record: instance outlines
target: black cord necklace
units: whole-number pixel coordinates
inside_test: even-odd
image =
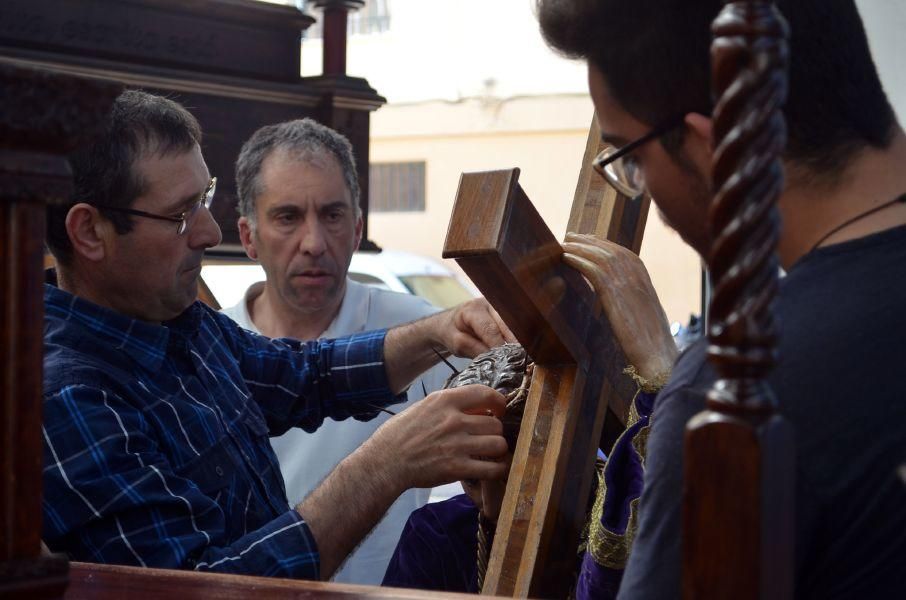
[[[808,252],[812,252],[831,236],[851,224],[888,207],[898,203],[906,203],[906,193],[905,193],[891,200],[853,217],[832,229],[819,239],[811,248]]]

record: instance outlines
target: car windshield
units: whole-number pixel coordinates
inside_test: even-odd
[[[450,308],[473,298],[472,294],[458,281],[454,277],[434,275],[410,275],[398,277],[410,292],[426,299],[432,304],[443,309]]]

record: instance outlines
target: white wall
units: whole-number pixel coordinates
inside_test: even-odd
[[[906,69],[904,65],[906,61],[906,0],[857,0],[856,2],[864,22],[874,58],[886,91],[897,113],[901,124],[906,124]]]
[[[460,175],[464,172],[519,167],[521,171],[520,183],[554,234],[561,238],[564,234],[592,116],[592,105],[586,93],[512,98],[507,100],[474,99],[457,102],[439,101],[392,105],[383,108],[375,116],[372,132],[371,157],[373,162],[426,161],[426,212],[392,213],[370,213],[370,237],[381,246],[440,257]],[[667,229],[652,209],[641,253],[670,320],[684,322],[699,308],[699,262],[695,254],[672,232]]]

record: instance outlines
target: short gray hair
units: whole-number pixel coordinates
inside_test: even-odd
[[[260,175],[264,161],[273,151],[284,150],[296,160],[309,161],[318,156],[332,155],[340,165],[345,183],[350,194],[356,217],[362,216],[359,202],[360,190],[352,146],[345,136],[309,118],[304,118],[261,127],[242,146],[236,165],[236,178],[239,214],[249,220],[254,227],[256,219],[256,200],[262,190]]]

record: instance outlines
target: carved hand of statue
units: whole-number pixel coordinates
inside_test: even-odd
[[[443,346],[457,356],[473,357],[508,342],[516,342],[516,338],[493,307],[483,298],[477,298],[461,304],[443,314],[447,319],[446,326],[441,329]]]
[[[363,450],[379,454],[395,479],[394,483],[406,489],[413,487],[431,487],[465,479],[485,480],[505,478],[507,466],[504,462],[493,462],[507,454],[508,450],[501,421],[493,415],[503,415],[506,400],[504,396],[491,388],[481,385],[469,385],[435,392],[382,425],[369,440]]]
[[[615,243],[600,240],[592,236],[568,233],[564,245],[563,262],[577,270],[589,281],[604,309],[627,359],[641,378],[650,381],[661,379],[669,372],[677,355],[677,348],[670,333],[667,319],[644,265],[639,257],[629,250]]]

